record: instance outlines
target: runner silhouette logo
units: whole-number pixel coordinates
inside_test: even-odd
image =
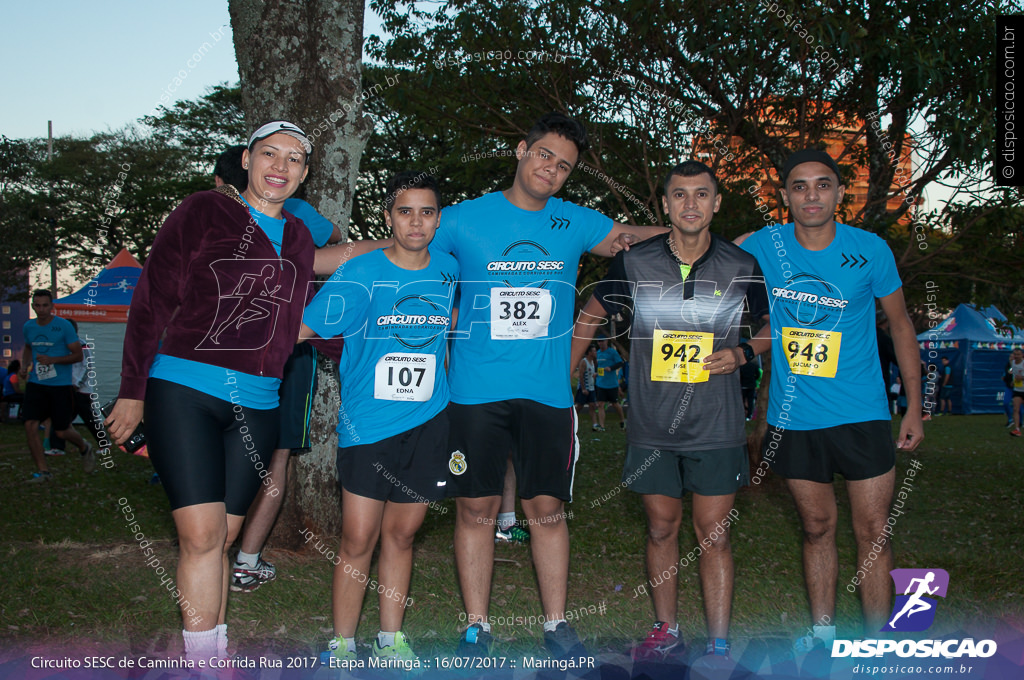
[[[918,632],[926,630],[933,624],[938,603],[935,597],[946,597],[949,580],[949,575],[944,569],[897,569],[890,572],[897,592],[889,621],[880,631]]]

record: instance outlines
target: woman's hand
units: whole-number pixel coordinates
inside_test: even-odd
[[[118,445],[124,443],[132,434],[142,419],[144,402],[140,400],[122,398],[117,400],[110,415],[104,422],[108,427],[108,433]]]

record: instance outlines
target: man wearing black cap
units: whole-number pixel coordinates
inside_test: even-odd
[[[846,478],[858,555],[858,571],[852,585],[860,585],[865,627],[873,636],[885,623],[890,610],[892,554],[885,529],[893,497],[895,456],[885,386],[880,377],[875,328],[875,298],[888,318],[908,401],[908,412],[901,422],[896,448],[913,451],[922,439],[919,356],[914,330],[907,314],[900,280],[892,253],[884,240],[866,231],[835,222],[834,214],[845,193],[838,164],[823,151],[808,149],[793,153],[782,168],[783,196],[793,223],[763,228],[746,239],[741,246],[756,257],[765,276],[771,302],[772,372],[764,457],[786,481],[795,500],[804,531],[803,562],[813,622],[812,634],[797,641],[797,652],[809,651],[818,643],[830,648],[835,637],[835,604],[838,569],[836,543],[837,508],[832,484],[835,473]]]

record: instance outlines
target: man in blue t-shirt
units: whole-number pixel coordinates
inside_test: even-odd
[[[835,539],[837,512],[832,480],[836,473],[846,478],[860,568],[852,584],[860,586],[866,630],[873,636],[886,623],[890,608],[892,556],[887,519],[893,497],[895,460],[885,383],[880,377],[875,325],[875,299],[879,300],[888,319],[908,402],[908,413],[902,420],[896,446],[910,452],[922,441],[920,365],[915,333],[906,311],[902,286],[892,254],[884,240],[871,233],[835,222],[834,214],[845,193],[838,164],[823,151],[805,150],[792,154],[782,168],[783,196],[794,223],[765,227],[742,242],[742,247],[756,256],[765,277],[771,303],[772,371],[764,461],[787,481],[804,528],[803,561],[813,623],[812,634],[797,641],[796,651],[807,651],[820,641],[829,649],[835,637],[835,604],[838,569]],[[763,466],[755,472],[755,485],[764,474]]]
[[[36,290],[33,294],[31,305],[37,317],[26,322],[23,328],[25,343],[22,353],[20,377],[27,380],[23,409],[28,446],[37,469],[28,482],[48,482],[52,477],[45,460],[39,429],[40,422],[50,419],[52,432],[77,446],[85,457],[91,456],[92,448],[71,425],[74,415],[74,394],[72,386],[72,365],[83,359],[81,344],[74,329],[68,321],[54,315],[52,295],[49,290]]]
[[[622,358],[617,350],[610,346],[608,338],[600,335],[597,339],[596,391],[598,424],[594,429],[600,431],[605,431],[606,417],[606,404],[612,404],[620,418],[620,429],[625,429],[625,419],[622,407],[618,399],[619,385],[618,371],[624,366]]]
[[[450,454],[460,462],[452,483],[457,500],[455,554],[469,626],[459,644],[458,655],[485,655],[491,639],[488,615],[493,566],[495,518],[499,509],[510,450],[519,493],[528,523],[545,619],[544,640],[553,657],[578,657],[586,652],[565,617],[570,540],[562,509],[570,498],[578,450],[577,423],[568,376],[577,266],[585,251],[611,257],[613,244],[625,233],[638,240],[667,230],[659,228],[627,227],[590,209],[554,198],[588,145],[585,129],[576,121],[555,113],[542,116],[516,147],[517,169],[512,187],[446,208],[433,247],[456,256],[461,270],[458,322],[451,348],[449,372],[452,393]]]
[[[447,456],[449,388],[444,365],[459,266],[451,255],[430,245],[438,225],[440,199],[436,181],[425,173],[400,173],[389,182],[385,217],[394,234],[393,245],[349,261],[331,276],[304,311],[304,337],[345,337],[339,368],[343,377],[339,413],[337,467],[342,493],[342,538],[335,565],[333,596],[334,639],[329,643],[323,662],[332,664],[356,660],[355,634],[377,537],[381,540],[379,579],[381,629],[373,645],[374,656],[409,661],[417,659],[400,629],[411,577],[413,537],[425,518],[429,503],[445,498],[451,470],[457,474],[459,460]]]

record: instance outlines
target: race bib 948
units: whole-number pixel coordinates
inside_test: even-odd
[[[783,327],[782,332],[782,343],[792,374],[830,378],[835,378],[838,365],[842,333],[837,331],[823,331],[800,328]]]

